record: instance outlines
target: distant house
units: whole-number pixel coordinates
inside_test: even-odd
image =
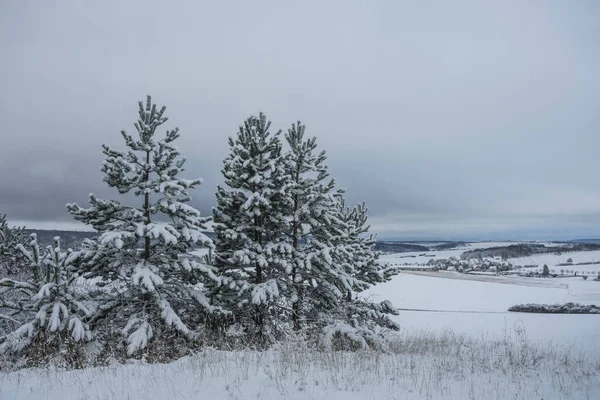
[[[524,265],[524,268],[538,268],[538,265],[533,265],[534,264],[530,265]]]

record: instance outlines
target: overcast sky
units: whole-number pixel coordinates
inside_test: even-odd
[[[101,182],[102,143],[122,148],[121,128],[133,133],[138,101],[151,93],[156,103],[168,105],[169,124],[181,128],[180,148],[188,160],[186,177],[206,179],[194,195],[193,205],[210,216],[223,158],[228,154],[227,140],[248,115],[264,111],[277,129],[286,129],[299,118],[328,154],[330,171],[353,203],[365,200],[369,204],[372,227],[382,237],[411,239],[551,239],[600,237],[600,2],[594,1],[321,1],[0,1],[0,213],[8,213],[11,222],[37,227],[72,228],[72,219],[63,206],[68,202],[86,203],[90,191],[101,197],[118,198],[117,193]]]

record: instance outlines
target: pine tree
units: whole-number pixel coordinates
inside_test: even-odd
[[[9,260],[14,260],[14,258],[20,254],[16,247],[24,242],[24,227],[9,228],[6,214],[2,215],[0,213],[0,259]]]
[[[368,208],[366,203],[359,204],[352,208],[347,208],[343,211],[345,203],[342,197],[338,204],[338,211],[343,215],[349,215],[347,237],[351,250],[352,258],[355,270],[352,272],[357,279],[362,282],[357,287],[355,291],[360,292],[376,284],[386,282],[399,272],[399,270],[386,267],[378,262],[380,253],[374,250],[376,242],[375,235],[369,233],[370,226],[368,224]],[[352,299],[351,293],[348,299]]]
[[[548,266],[546,265],[543,266],[542,276],[549,276],[550,272]]]
[[[114,289],[113,301],[101,308],[121,325],[121,333],[127,337],[128,355],[146,347],[153,337],[163,337],[168,333],[193,338],[193,324],[203,322],[213,314],[225,313],[221,308],[213,306],[204,292],[222,281],[215,275],[215,269],[194,259],[189,253],[195,244],[210,245],[210,241],[202,232],[208,219],[201,217],[199,211],[187,204],[191,199],[188,192],[200,185],[201,179],[188,180],[179,177],[185,162],[173,142],[180,136],[178,128],[167,131],[164,138],[157,140],[155,136],[156,130],[167,121],[164,105],[159,111],[148,95],[145,106],[139,101],[139,118],[135,125],[138,138],[121,131],[128,151],[118,151],[104,145],[103,152],[106,158],[102,166],[103,180],[121,194],[133,193],[142,203],[139,207],[125,205],[115,200],[104,200],[90,194],[90,208],[83,208],[75,204],[67,204],[68,209],[75,219],[90,225],[102,234],[97,240],[85,242],[82,257],[86,277],[100,277]]]
[[[215,259],[220,275],[228,279],[229,285],[219,287],[215,294],[216,301],[236,311],[236,318],[247,328],[251,320],[263,334],[276,324],[317,332],[326,342],[328,337],[341,335],[353,341],[375,346],[382,344],[380,329],[398,329],[388,316],[396,312],[389,302],[371,303],[360,298],[357,294],[380,282],[388,280],[392,274],[378,263],[378,253],[374,251],[374,237],[368,235],[367,208],[363,203],[354,208],[345,207],[342,190],[334,190],[335,182],[328,175],[325,152],[317,150],[316,138],[305,138],[305,126],[298,122],[289,129],[285,138],[291,150],[283,155],[278,133],[271,137],[268,119],[262,114],[245,121],[235,140],[230,138],[231,153],[224,162],[223,172],[226,187],[218,187],[217,206],[213,212],[217,237]]]
[[[338,191],[335,203],[330,211],[328,231],[325,238],[331,247],[328,264],[320,263],[317,268],[313,268],[313,278],[316,282],[315,287],[311,292],[311,302],[313,306],[313,318],[323,330],[325,347],[331,347],[331,341],[335,335],[341,336],[362,347],[367,346],[382,347],[385,343],[380,333],[382,329],[398,330],[398,327],[388,316],[398,314],[389,301],[373,303],[356,296],[375,284],[389,280],[394,272],[377,262],[379,254],[374,250],[374,236],[366,236],[369,228],[367,224],[367,208],[364,203],[352,208],[346,207],[342,191]]]
[[[4,318],[20,317],[20,326],[7,335],[0,347],[0,353],[12,353],[19,354],[33,344],[38,344],[40,353],[45,354],[62,349],[68,341],[78,342],[90,340],[92,336],[86,320],[90,316],[90,312],[84,304],[85,296],[77,290],[74,284],[78,276],[77,271],[73,264],[78,256],[78,252],[73,252],[69,249],[65,252],[61,250],[59,237],[55,238],[54,246],[48,246],[45,252],[40,251],[36,235],[31,234],[30,251],[20,244],[17,246],[29,262],[29,279],[22,281],[7,278],[0,280],[0,307],[12,311]]]
[[[217,206],[213,211],[215,231],[217,235],[215,254],[215,259],[220,275],[228,279],[229,285],[221,287],[215,294],[219,302],[236,311],[236,318],[248,329],[252,324],[258,333],[269,335],[274,334],[271,329],[276,322],[279,314],[274,308],[278,304],[280,294],[287,290],[286,282],[291,269],[287,262],[291,248],[282,236],[287,226],[282,209],[288,200],[285,194],[285,171],[279,132],[270,134],[270,122],[261,112],[258,117],[252,116],[246,120],[235,138],[229,138],[230,154],[224,161],[222,172],[226,184],[217,188]]]
[[[29,272],[24,266],[27,265],[27,261],[18,249],[18,245],[25,243],[24,227],[9,227],[6,216],[6,214],[0,216],[0,278],[7,277],[15,279],[26,279]]]
[[[293,266],[290,286],[291,290],[290,299],[293,311],[292,316],[294,328],[300,330],[305,310],[305,292],[310,283],[311,266],[317,259],[322,258],[321,262],[327,265],[328,249],[327,243],[321,242],[315,233],[319,231],[325,231],[328,220],[326,214],[335,198],[332,194],[334,186],[334,180],[329,178],[328,170],[325,164],[326,158],[325,151],[317,152],[316,137],[305,138],[306,126],[297,121],[288,131],[285,137],[290,149],[285,159],[286,163],[287,192],[291,202],[287,203],[286,213],[290,222],[288,235],[291,239],[293,250],[291,261]]]

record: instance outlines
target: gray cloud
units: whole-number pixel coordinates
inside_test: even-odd
[[[600,85],[599,4],[592,2],[484,2],[420,3],[339,1],[289,3],[270,1],[208,4],[193,2],[6,2],[0,6],[0,170],[0,211],[15,220],[31,223],[70,223],[63,204],[69,202],[85,203],[88,193],[115,197],[100,181],[101,143],[121,146],[120,129],[133,129],[137,102],[148,93],[167,106],[171,122],[183,131],[179,146],[188,159],[187,175],[205,178],[205,183],[194,195],[194,205],[209,215],[229,137],[246,116],[264,109],[276,128],[284,129],[300,118],[328,153],[331,173],[348,192],[349,202],[368,201],[374,227],[382,236],[423,238],[558,237],[599,236],[600,185],[595,184],[599,167]]]

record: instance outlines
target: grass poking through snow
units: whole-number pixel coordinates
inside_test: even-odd
[[[496,338],[483,337],[476,339],[447,332],[439,334],[424,332],[402,333],[394,337],[389,353],[370,351],[348,352],[323,352],[305,347],[301,342],[291,340],[263,352],[246,350],[232,352],[209,349],[169,364],[140,364],[116,365],[72,371],[60,371],[49,369],[32,369],[0,374],[0,398],[4,400],[40,398],[52,400],[65,399],[189,399],[208,398],[217,400],[234,399],[405,399],[600,399],[600,355],[598,350],[584,351],[551,343],[535,344],[528,340],[524,331],[516,329]]]

